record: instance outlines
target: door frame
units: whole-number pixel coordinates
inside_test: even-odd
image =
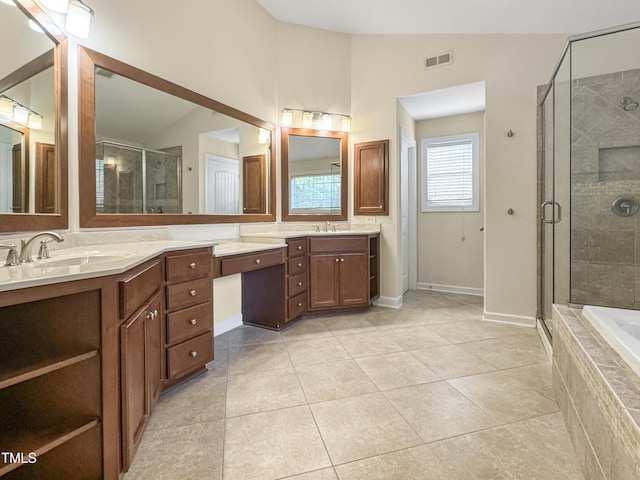
[[[399,136],[400,138],[400,148],[399,157],[402,159],[402,151],[407,150],[407,167],[406,171],[402,167],[402,160],[400,162],[400,188],[403,184],[403,176],[408,175],[407,182],[409,187],[408,196],[408,224],[409,247],[408,252],[404,252],[402,246],[402,196],[399,195],[400,228],[398,229],[399,249],[401,257],[400,268],[400,279],[402,283],[404,259],[404,255],[408,255],[409,259],[409,289],[413,291],[417,289],[417,212],[417,192],[418,182],[417,167],[417,143],[415,139],[402,128],[400,128]]]

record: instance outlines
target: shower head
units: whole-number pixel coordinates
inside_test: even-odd
[[[632,111],[639,107],[639,103],[627,96],[626,96],[620,99],[620,103],[622,107],[625,111]]]

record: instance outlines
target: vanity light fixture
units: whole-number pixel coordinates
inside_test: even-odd
[[[88,38],[89,34],[91,21],[94,15],[94,11],[80,0],[70,0],[66,19],[65,28],[69,34],[79,38]]]
[[[0,0],[0,2],[1,2],[10,6],[14,6],[15,8],[16,4],[12,1],[14,0]]]
[[[282,109],[282,125],[288,127],[295,124],[304,128],[309,128],[321,130],[335,131],[333,127],[339,121],[339,131],[348,132],[351,130],[351,117],[348,115],[332,113],[308,111],[309,110],[300,110],[289,108]]]
[[[35,129],[42,129],[42,124],[43,116],[39,114],[19,103],[3,95],[0,95],[0,115],[7,117],[14,122],[26,125],[30,128]]]
[[[47,8],[55,12],[63,14],[67,13],[69,6],[69,0],[41,0],[42,5]]]
[[[313,114],[312,112],[304,111],[302,117],[302,126],[305,128],[311,128],[313,124]]]
[[[282,124],[285,126],[291,126],[293,123],[293,112],[289,109],[284,109],[282,112]]]
[[[258,136],[258,140],[259,144],[267,144],[269,141],[271,131],[261,128],[259,128]]]

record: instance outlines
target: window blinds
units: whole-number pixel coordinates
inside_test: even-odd
[[[470,139],[453,142],[429,144],[427,148],[427,201],[429,206],[471,206],[473,202],[473,143]]]

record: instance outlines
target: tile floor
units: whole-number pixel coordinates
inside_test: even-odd
[[[564,424],[552,393],[550,367],[535,329],[481,321],[482,305],[478,297],[428,292],[409,292],[400,311],[376,307],[366,313],[306,319],[280,333],[244,326],[216,337],[216,360],[209,365],[209,371],[161,397],[126,480],[156,479],[231,480],[289,479],[308,480],[499,480],[506,479],[583,480]]]

